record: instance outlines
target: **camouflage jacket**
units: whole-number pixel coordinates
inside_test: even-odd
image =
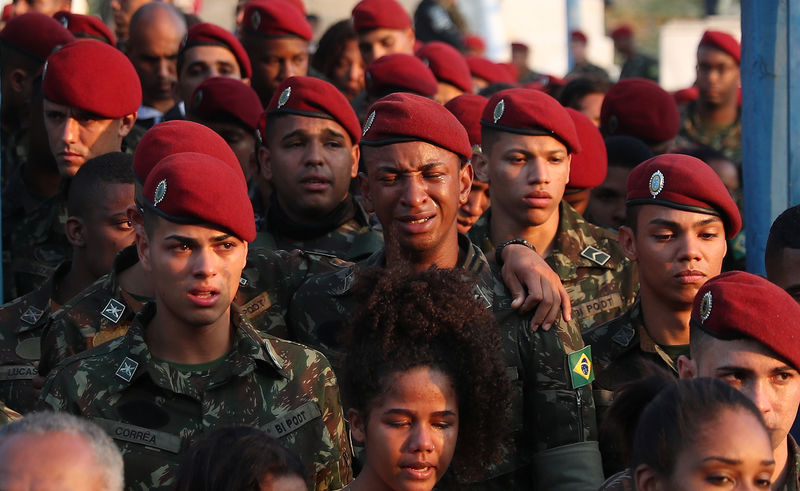
[[[437,489],[544,489],[555,490],[596,489],[602,480],[593,402],[588,377],[574,389],[571,373],[575,363],[569,363],[569,354],[580,353],[584,347],[576,326],[557,323],[550,331],[530,331],[530,314],[522,315],[511,308],[511,296],[503,284],[499,272],[491,269],[482,252],[463,235],[458,237],[460,250],[458,267],[464,271],[465,281],[473,281],[475,296],[492,309],[500,329],[509,378],[513,389],[512,399],[504,408],[509,411],[511,443],[505,450],[502,462],[486,470],[486,479],[478,483],[441,482]],[[316,347],[330,358],[335,368],[342,363],[344,352],[340,337],[349,327],[346,320],[358,309],[362,299],[354,297],[353,287],[360,272],[368,268],[385,266],[385,254],[382,249],[367,259],[337,271],[313,277],[301,286],[292,300],[288,319],[291,339]]]
[[[713,148],[722,153],[741,170],[742,164],[742,133],[741,114],[733,124],[721,128],[708,125],[701,121],[696,109],[697,101],[692,101],[681,107],[681,113],[682,121],[676,144],[680,146],[701,145]]]
[[[63,263],[44,283],[28,294],[0,307],[0,400],[24,414],[33,410],[40,392],[32,386],[32,380],[37,373],[34,363],[40,359],[40,338],[54,307],[52,299],[58,279],[68,272],[70,267],[69,263]]]
[[[270,336],[262,337],[233,307],[231,318],[235,328],[232,349],[217,367],[200,371],[180,371],[172,364],[152,358],[144,338],[147,327],[155,312],[155,304],[149,303],[137,316],[126,334],[102,346],[71,357],[53,371],[42,392],[42,405],[89,418],[104,428],[120,447],[124,459],[126,488],[141,490],[171,489],[184,451],[197,439],[215,428],[241,425],[258,426],[297,453],[312,472],[308,484],[311,490],[340,489],[352,479],[351,455],[335,376],[324,356],[306,347]]]
[[[582,331],[601,322],[617,317],[633,304],[638,290],[638,279],[634,263],[625,257],[618,243],[616,233],[589,223],[568,204],[562,201],[559,207],[560,221],[551,254],[544,259],[560,278],[570,297],[572,304],[572,322],[577,324]],[[493,253],[495,247],[490,238],[491,207],[477,224],[469,232],[469,236],[475,243],[480,244],[485,254]]]

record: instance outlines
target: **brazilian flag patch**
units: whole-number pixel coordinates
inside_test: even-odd
[[[568,361],[573,389],[577,389],[590,384],[595,378],[593,368],[591,352],[591,346],[588,346],[578,351],[568,354]]]

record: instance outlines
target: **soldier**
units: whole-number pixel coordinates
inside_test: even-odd
[[[92,15],[84,15],[70,12],[66,11],[60,11],[53,15],[53,18],[59,22],[74,35],[77,40],[86,39],[93,39],[107,43],[112,46],[116,47],[116,39],[111,31],[100,18]]]
[[[457,231],[457,209],[466,201],[472,180],[471,149],[466,131],[448,110],[428,98],[397,92],[373,104],[361,141],[366,172],[360,176],[364,200],[382,223],[386,246],[366,259],[338,271],[313,277],[296,292],[289,311],[290,338],[321,347],[337,367],[343,354],[341,339],[351,333],[345,316],[363,304],[365,297],[359,293],[370,289],[368,270],[380,277],[385,269],[402,267],[421,272],[432,267],[455,270],[472,284],[475,296],[493,311],[500,327],[507,373],[512,373],[511,429],[515,446],[513,452],[506,449],[500,464],[486,468],[477,479],[459,478],[459,485],[480,489],[594,489],[600,482],[599,455],[594,438],[595,430],[594,409],[588,384],[592,376],[590,357],[580,340],[580,333],[570,324],[531,333],[530,324],[553,324],[556,312],[548,307],[531,317],[518,315],[513,309],[517,304],[481,251]],[[549,275],[542,281],[550,291],[541,292],[540,298],[557,298],[556,305],[568,297],[561,286],[550,287],[554,274],[539,258],[535,269]],[[521,249],[530,254],[528,248],[512,242],[508,247]],[[568,366],[582,375],[572,378]],[[507,258],[511,250],[498,252]]]
[[[255,244],[268,249],[296,249],[327,254],[349,260],[365,257],[382,246],[380,234],[371,230],[367,214],[349,191],[351,181],[358,173],[360,125],[348,101],[332,84],[310,77],[291,77],[281,84],[262,117],[263,125],[260,129],[264,145],[258,149],[258,161],[263,177],[272,183],[275,189],[266,220],[266,227]]]
[[[611,84],[606,80],[587,77],[579,77],[571,80],[565,85],[559,97],[559,101],[563,106],[577,110],[589,118],[595,125],[599,127],[601,122],[600,117],[602,104],[606,94]]]
[[[524,84],[534,82],[540,78],[543,75],[534,71],[529,68],[528,64],[530,49],[525,43],[519,42],[511,42],[511,62],[516,68],[519,74],[518,78],[519,84]]]
[[[567,80],[578,77],[594,77],[606,80],[609,79],[608,73],[602,68],[593,64],[587,59],[586,52],[586,47],[588,43],[588,38],[582,31],[576,30],[570,34],[570,50],[573,61],[573,66],[565,77]]]
[[[395,0],[361,0],[352,10],[353,25],[358,36],[359,48],[365,63],[369,64],[385,55],[395,53],[414,54],[414,45],[416,40],[410,16],[402,6]]]
[[[173,154],[160,161],[149,173],[143,187],[143,229],[137,229],[136,241],[140,262],[152,281],[156,299],[138,314],[125,336],[69,359],[54,370],[42,391],[42,404],[93,419],[117,441],[125,460],[126,486],[163,490],[173,487],[182,451],[197,437],[220,426],[247,425],[260,426],[299,454],[313,472],[307,485],[316,490],[341,488],[352,479],[350,450],[335,377],[325,357],[309,348],[272,337],[262,337],[232,304],[246,262],[248,245],[256,236],[254,219],[241,169],[204,154],[190,152]]]
[[[115,254],[133,241],[133,230],[127,216],[127,208],[133,204],[133,175],[130,156],[116,151],[90,160],[81,168],[71,184],[67,208],[69,217],[66,223],[66,236],[72,247],[72,261],[63,263],[38,288],[0,308],[0,399],[24,414],[32,411],[39,394],[32,384],[36,371],[35,365],[40,358],[40,338],[52,312],[110,270]]]
[[[478,168],[478,175],[490,185],[492,204],[481,227],[473,227],[468,235],[488,253],[510,240],[521,238],[541,255],[558,275],[569,293],[572,303],[572,321],[579,331],[619,315],[633,303],[638,284],[632,264],[625,258],[614,234],[586,222],[567,202],[562,200],[569,176],[572,157],[581,147],[574,124],[566,110],[551,97],[541,92],[528,89],[509,89],[497,93],[489,100],[482,117],[482,145],[484,158]]]
[[[608,169],[607,152],[603,138],[600,132],[589,118],[577,110],[570,108],[565,108],[574,124],[583,150],[572,157],[568,181],[563,199],[583,216],[589,204],[592,189],[600,185],[604,180]]]
[[[658,61],[651,57],[637,52],[634,41],[634,34],[632,28],[627,25],[621,25],[613,30],[610,35],[613,41],[615,49],[624,59],[620,74],[619,79],[632,78],[646,78],[658,83],[659,73]]]
[[[765,250],[765,264],[767,278],[790,294],[796,301],[800,302],[800,233],[800,205],[791,207],[780,214],[775,220],[771,226]]]
[[[445,43],[438,41],[433,41],[423,46],[416,54],[430,69],[436,78],[438,88],[434,99],[442,105],[462,94],[474,92],[470,71],[465,59],[456,49]]]
[[[311,27],[303,14],[292,4],[284,0],[252,0],[245,6],[241,35],[241,41],[249,57],[253,71],[251,84],[258,94],[263,106],[267,106],[278,86],[286,79],[293,76],[304,76],[308,74],[309,44],[313,33]]]
[[[62,179],[60,191],[37,207],[20,225],[13,235],[12,248],[12,267],[18,294],[28,293],[44,280],[58,264],[70,257],[70,249],[64,234],[66,219],[66,186],[83,163],[90,158],[120,150],[123,138],[131,131],[137,116],[137,110],[141,103],[141,87],[134,68],[124,55],[107,44],[92,40],[70,44],[52,54],[48,59],[43,78],[44,108],[44,120],[50,147]],[[95,65],[99,70],[76,70],[75,67]]]

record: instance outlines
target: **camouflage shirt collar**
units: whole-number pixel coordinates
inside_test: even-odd
[[[55,271],[46,278],[44,282],[35,289],[29,293],[17,300],[21,304],[22,312],[21,322],[16,323],[14,332],[22,333],[43,327],[52,314],[51,309],[52,302],[55,292],[56,282],[69,272],[71,263],[70,261],[65,261],[58,265]],[[31,320],[35,322],[27,322]]]
[[[593,248],[605,252],[605,245],[598,243],[591,229],[591,225],[567,202],[562,200],[559,206],[559,224],[551,254],[546,260],[561,277],[563,281],[568,280],[576,275],[576,270],[581,267],[602,268],[613,270],[617,268],[617,262],[612,256],[602,265],[588,259],[580,253],[588,248]],[[574,250],[574,254],[569,253]]]

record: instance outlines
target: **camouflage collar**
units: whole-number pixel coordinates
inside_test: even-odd
[[[15,301],[9,307],[16,304],[20,306],[20,322],[15,324],[15,333],[22,333],[43,327],[52,314],[51,310],[52,302],[55,291],[56,282],[69,272],[70,268],[70,261],[65,261],[58,265],[55,271],[47,277],[43,283],[34,290]]]
[[[563,280],[567,281],[576,275],[576,270],[581,267],[602,268],[612,270],[617,268],[618,264],[617,260],[608,254],[608,238],[602,236],[608,234],[612,238],[614,233],[590,224],[567,202],[562,200],[559,207],[560,220],[555,240],[551,254],[546,259]]]

